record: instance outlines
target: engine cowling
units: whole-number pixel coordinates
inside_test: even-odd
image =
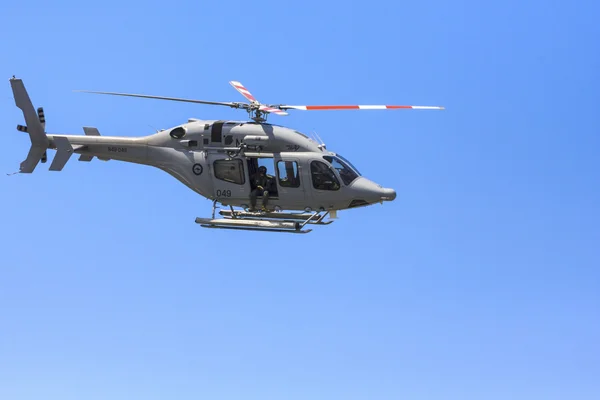
[[[253,135],[247,135],[243,138],[242,143],[248,146],[259,146],[263,147],[269,144],[269,138],[265,136]]]

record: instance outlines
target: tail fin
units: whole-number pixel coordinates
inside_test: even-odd
[[[20,173],[32,173],[41,159],[45,162],[46,156],[46,151],[49,145],[49,140],[45,133],[45,118],[42,110],[37,114],[21,79],[18,79],[13,76],[10,80],[16,106],[22,110],[26,122],[26,126],[18,125],[17,130],[28,132],[31,142],[31,147],[27,157],[20,165]]]

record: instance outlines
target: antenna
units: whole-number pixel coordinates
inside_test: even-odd
[[[313,132],[317,139],[318,147],[322,149],[326,149],[326,146],[323,140],[318,134],[315,129]]]
[[[156,129],[153,125],[149,124],[148,125],[149,127],[156,131],[156,133],[158,133],[162,131],[163,130]]]

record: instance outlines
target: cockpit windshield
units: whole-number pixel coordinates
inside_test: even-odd
[[[339,154],[336,154],[336,156],[346,164],[358,174],[358,176],[361,176],[361,174],[355,166],[348,160]]]
[[[358,172],[352,165],[352,164],[339,155],[334,157],[330,156],[323,156],[323,158],[331,164],[338,172],[343,181],[346,186],[350,185],[354,180],[360,176]]]

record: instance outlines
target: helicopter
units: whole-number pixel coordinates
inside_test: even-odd
[[[61,171],[74,153],[79,155],[79,161],[89,162],[96,158],[103,161],[116,160],[150,166],[163,170],[200,195],[212,201],[212,216],[208,218],[196,218],[195,222],[205,228],[298,233],[310,233],[308,226],[331,224],[337,217],[337,211],[363,207],[394,200],[397,191],[382,186],[364,177],[352,163],[341,155],[328,150],[319,136],[312,137],[288,127],[267,123],[268,115],[286,116],[289,110],[350,110],[445,109],[441,106],[361,105],[272,105],[260,103],[238,80],[228,82],[249,102],[221,102],[127,93],[81,90],[77,92],[155,99],[230,107],[248,112],[249,120],[209,120],[189,118],[187,122],[140,137],[101,136],[97,127],[83,127],[84,135],[50,134],[46,132],[46,118],[42,107],[35,109],[21,79],[13,76],[10,81],[16,106],[22,111],[26,125],[17,125],[17,130],[28,133],[31,145],[27,158],[21,163],[18,173],[33,173],[39,162],[46,163],[48,148],[57,151],[48,170]],[[218,207],[220,217],[215,216]]]

